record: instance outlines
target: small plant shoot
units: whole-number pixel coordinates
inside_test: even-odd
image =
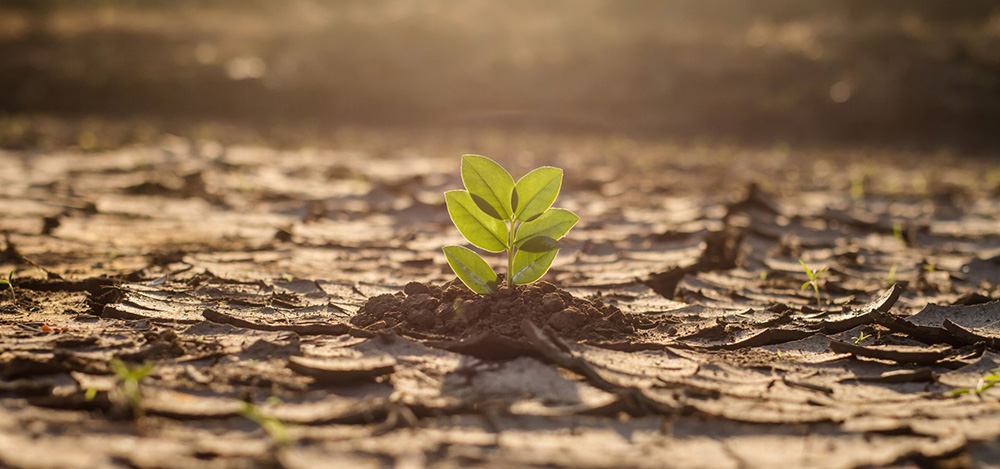
[[[11,296],[12,300],[16,302],[17,298],[13,283],[13,279],[14,269],[8,272],[6,279],[0,279],[0,285],[6,285],[9,289]]]
[[[810,279],[801,286],[801,290],[804,291],[810,287],[814,290],[817,302],[817,307],[821,307],[821,300],[819,284],[820,276],[827,270],[827,266],[817,270],[811,269],[805,262],[800,259],[799,261],[808,277]]]
[[[578,222],[579,217],[568,210],[551,207],[560,191],[563,173],[562,169],[546,166],[535,169],[517,181],[500,165],[488,157],[466,154],[462,157],[461,176],[466,190],[446,191],[445,196],[448,212],[455,226],[469,243],[488,252],[507,252],[507,287],[530,284],[541,278],[549,269],[561,246],[560,240]],[[467,247],[450,245],[443,248],[449,264],[461,281],[479,295],[498,291],[499,277],[484,259]]]

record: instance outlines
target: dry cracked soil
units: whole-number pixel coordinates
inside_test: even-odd
[[[26,468],[121,467],[831,467],[979,467],[1000,462],[1000,387],[975,390],[1000,363],[1000,181],[996,159],[872,150],[804,150],[685,146],[611,138],[510,135],[440,141],[405,135],[360,135],[331,150],[280,150],[165,137],[159,143],[96,151],[0,151],[0,269],[13,280],[0,291],[0,466]],[[582,215],[543,283],[481,299],[455,283],[439,247],[462,241],[444,209],[442,191],[459,187],[458,162],[463,150],[491,155],[519,174],[544,163],[563,166],[567,177],[558,204]],[[823,272],[813,292],[799,260]],[[121,377],[128,370],[152,366],[142,379]]]

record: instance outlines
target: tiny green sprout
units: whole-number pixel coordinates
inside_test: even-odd
[[[279,420],[263,412],[260,408],[249,402],[245,402],[241,410],[240,415],[256,423],[263,429],[280,445],[286,445],[291,441],[285,424]]]
[[[827,270],[827,266],[817,270],[812,270],[801,258],[799,261],[808,277],[810,280],[802,284],[801,289],[804,291],[811,286],[815,293],[817,301],[817,307],[821,306],[821,299],[819,285],[820,276]]]
[[[901,222],[895,221],[893,224],[893,236],[895,240],[902,244],[905,244],[905,240],[903,234],[903,226]]]
[[[894,263],[891,267],[889,272],[886,278],[886,282],[890,284],[895,283],[896,278],[896,274],[898,267],[898,263]]]
[[[13,284],[13,277],[14,271],[13,269],[8,272],[6,279],[0,279],[0,285],[6,285],[8,286],[13,302],[17,299],[15,290]]]
[[[860,344],[860,342],[864,340],[872,337],[872,335],[871,334],[867,334],[863,331],[860,331],[860,332],[857,336],[851,337],[854,341],[855,345]]]
[[[863,198],[865,194],[864,179],[863,177],[856,177],[851,180],[850,195],[855,200],[859,200]]]
[[[762,282],[767,280],[768,274],[768,272],[766,271],[761,271],[759,274],[759,278]]]
[[[487,157],[475,155],[463,155],[461,166],[461,176],[466,190],[453,190],[445,193],[447,208],[453,222],[465,239],[475,246],[489,252],[507,252],[507,288],[534,283],[546,273],[561,247],[559,240],[578,222],[579,217],[571,211],[551,207],[561,188],[563,172],[560,168],[546,166],[533,170],[517,181],[500,165]],[[443,247],[447,261],[460,280],[473,291],[479,294],[498,292],[498,276],[484,259],[470,249],[455,244]]]
[[[950,395],[954,397],[969,393],[974,393],[978,396],[981,396],[985,391],[999,383],[1000,383],[1000,368],[992,370],[978,380],[977,385],[973,388],[962,388],[951,391]]]
[[[153,370],[154,363],[147,363],[139,366],[131,367],[116,357],[111,361],[110,366],[112,370],[116,375],[119,381],[118,387],[116,391],[119,398],[125,399],[129,404],[133,412],[133,415],[137,420],[142,418],[144,414],[141,398],[140,385],[141,381]]]
[[[923,265],[923,269],[927,272],[935,272],[936,268],[935,264],[931,263],[926,263]]]

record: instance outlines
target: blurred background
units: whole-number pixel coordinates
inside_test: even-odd
[[[885,146],[992,154],[1000,142],[1000,4],[994,0],[933,1],[925,0],[848,0],[813,2],[797,0],[554,0],[462,0],[3,0],[0,4],[0,146],[8,148],[74,145],[86,150],[142,141],[163,132],[210,138],[257,139],[279,147],[321,141],[329,132],[348,127],[449,131],[478,128],[600,133],[691,142],[718,141],[741,145]]]

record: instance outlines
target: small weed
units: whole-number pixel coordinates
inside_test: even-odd
[[[285,424],[279,420],[261,411],[258,407],[251,403],[245,402],[241,411],[242,416],[256,423],[263,429],[280,445],[285,445],[289,443],[290,439]]]
[[[119,382],[116,392],[119,398],[126,400],[132,409],[133,415],[137,420],[141,419],[144,415],[141,399],[140,385],[142,380],[154,369],[154,363],[147,363],[139,366],[131,367],[119,359],[115,358],[110,363],[111,368],[118,378]]]
[[[7,285],[11,294],[12,300],[16,302],[17,298],[16,293],[13,284],[13,278],[14,270],[10,270],[7,275],[7,279],[0,279],[0,285]]]
[[[821,275],[827,270],[827,266],[817,270],[811,269],[801,258],[799,261],[807,275],[809,280],[800,287],[804,291],[811,286],[815,293],[817,301],[817,307],[821,306],[821,300],[819,284]]]
[[[903,233],[903,227],[902,222],[896,221],[893,224],[893,236],[895,240],[902,244],[906,244]]]
[[[867,334],[863,331],[860,331],[860,332],[857,336],[851,337],[854,341],[855,345],[860,344],[860,342],[866,339],[873,337],[871,334]]]
[[[896,274],[898,267],[898,263],[894,263],[891,267],[889,272],[886,278],[886,283],[891,284],[895,283],[896,278]]]
[[[766,281],[768,276],[768,272],[766,271],[761,271],[759,274],[759,278],[762,282]]]
[[[935,264],[931,263],[926,263],[923,265],[923,269],[927,272],[935,272],[936,268]]]
[[[856,177],[851,180],[850,194],[853,200],[858,200],[863,199],[865,195],[864,178],[862,177]]]
[[[985,391],[999,383],[1000,383],[1000,368],[992,370],[986,375],[979,379],[977,385],[973,388],[963,388],[954,390],[950,393],[953,397],[969,393],[974,393],[978,396],[982,395]]]
[[[491,159],[476,155],[464,155],[461,164],[461,176],[466,189],[445,192],[446,207],[453,222],[465,239],[475,246],[490,252],[507,252],[507,287],[534,283],[546,273],[561,248],[559,240],[578,222],[579,217],[571,211],[551,207],[561,188],[563,172],[560,168],[547,166],[535,169],[517,181],[500,165]],[[462,282],[473,291],[481,295],[498,291],[498,276],[486,261],[470,249],[456,245],[443,247],[448,263]]]

